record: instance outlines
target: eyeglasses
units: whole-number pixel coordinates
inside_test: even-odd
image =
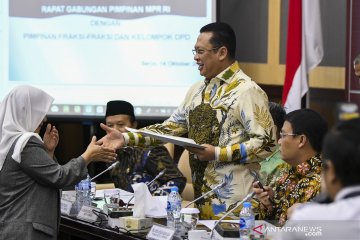
[[[291,133],[288,133],[280,132],[280,138],[283,138],[287,136],[296,136],[300,134]]]
[[[221,47],[215,47],[211,49],[201,49],[203,48],[192,49],[192,50],[193,55],[197,55],[195,54],[201,55],[205,53],[205,51],[212,51],[217,50]]]

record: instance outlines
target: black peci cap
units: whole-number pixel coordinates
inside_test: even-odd
[[[109,101],[107,104],[105,118],[109,116],[120,115],[128,115],[132,117],[135,121],[134,109],[133,105],[126,101],[119,100],[115,100],[113,101]]]

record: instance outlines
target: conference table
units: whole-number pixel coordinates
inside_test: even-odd
[[[84,221],[73,216],[65,215],[61,214],[61,218],[59,232],[59,240],[67,240],[90,239],[132,239],[146,239],[146,233],[135,233],[124,230],[123,229],[120,233],[119,229],[115,229],[108,226],[107,221],[104,221],[101,225],[97,223],[95,224],[88,221]],[[105,195],[107,190],[113,193],[119,191],[121,198],[124,202],[133,202],[132,198],[133,194],[120,189],[102,189],[96,191],[95,197],[102,200],[97,201],[93,201],[93,203],[96,203],[98,208],[103,209]],[[62,199],[68,200],[75,199],[75,191],[62,191]],[[165,210],[165,203],[164,208]]]
[[[96,240],[114,240],[118,239],[125,240],[146,240],[146,233],[139,233],[119,232],[114,229],[110,229],[104,226],[99,226],[83,221],[79,220],[75,218],[66,216],[62,216],[61,219],[59,236],[58,239],[61,240],[89,240],[87,239]],[[272,226],[272,225],[263,221],[256,221],[256,227],[264,224],[268,226]],[[266,239],[277,239],[276,234],[264,234],[267,235]],[[204,230],[204,227],[200,228]],[[228,222],[233,222],[232,220]]]
[[[87,239],[98,240],[96,239],[103,240],[114,240],[118,239],[125,240],[139,240],[146,239],[146,234],[142,233],[119,232],[114,229],[110,229],[104,226],[99,226],[71,217],[65,216],[61,216],[60,228],[58,240],[74,240]]]
[[[61,217],[58,240],[64,240],[99,239],[104,240],[109,239],[139,240],[146,239],[147,233],[136,233],[124,230],[119,231],[118,227],[117,229],[109,227],[107,221],[102,222],[102,224],[97,223],[93,223],[79,219],[74,216],[65,215],[61,215]],[[198,226],[203,226],[199,229],[212,229],[216,221],[210,220],[200,220]],[[158,218],[154,219],[154,223],[162,225],[166,225],[166,218]],[[256,226],[270,226],[272,225],[263,221],[256,221]],[[122,196],[127,197],[126,200],[130,197],[127,193],[122,192]],[[67,191],[67,193],[72,195],[76,192],[72,191]],[[104,194],[102,191],[98,191],[100,196]],[[270,239],[277,239],[275,238],[267,238]],[[183,203],[186,205],[187,201]],[[239,222],[236,219],[235,222]],[[165,208],[165,205],[162,207]]]

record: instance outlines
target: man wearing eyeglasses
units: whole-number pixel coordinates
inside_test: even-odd
[[[323,204],[314,202],[297,206],[286,225],[291,228],[302,228],[315,229],[322,235],[317,235],[315,239],[359,239],[360,233],[360,174],[360,118],[346,120],[341,122],[331,129],[324,139],[322,155],[324,160],[322,174],[322,187],[321,191],[329,197],[330,202]],[[304,233],[283,233],[282,239],[310,239],[304,237]]]
[[[280,146],[281,158],[288,163],[291,167],[290,169],[285,169],[276,180],[274,188],[265,186],[264,189],[260,188],[257,182],[253,184],[257,199],[260,201],[259,215],[259,219],[276,220],[279,225],[283,225],[287,219],[287,210],[296,203],[303,203],[308,201],[315,197],[320,191],[320,176],[322,164],[320,156],[323,139],[328,129],[326,121],[315,111],[308,109],[301,109],[288,113],[285,118],[285,121],[281,130],[279,142]]]
[[[182,103],[174,113],[164,123],[149,126],[144,129],[160,133],[178,136],[186,134],[197,143],[206,147],[202,149],[196,148],[187,148],[190,153],[190,165],[193,176],[195,199],[223,181],[227,184],[218,190],[211,197],[197,201],[201,219],[215,219],[221,217],[221,214],[233,208],[237,202],[243,199],[252,189],[253,178],[248,170],[253,169],[260,170],[259,162],[271,154],[275,144],[275,131],[273,122],[268,109],[268,99],[266,93],[240,69],[239,63],[235,60],[236,38],[234,31],[228,24],[217,22],[201,27],[193,52],[200,73],[205,79],[194,84],[189,90]],[[132,133],[122,134],[115,132],[105,126],[101,125],[108,134],[98,143],[117,148],[123,145],[135,145],[158,144],[152,139],[145,138],[141,135]],[[233,219],[238,219],[237,215],[232,215]]]

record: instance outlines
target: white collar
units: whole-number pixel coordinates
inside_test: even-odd
[[[357,186],[346,187],[340,190],[337,194],[335,198],[335,201],[341,200],[342,199],[347,195],[350,193],[358,191],[360,191],[360,185],[355,185]]]

